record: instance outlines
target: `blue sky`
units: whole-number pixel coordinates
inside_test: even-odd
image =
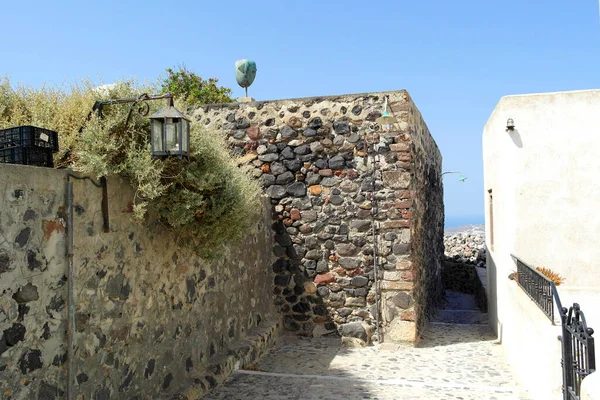
[[[444,176],[446,215],[456,221],[475,222],[483,220],[483,193],[481,135],[484,124],[501,97],[508,94],[600,88],[600,21],[597,0],[411,1],[382,1],[371,3],[360,1],[208,1],[146,2],[118,1],[89,2],[53,1],[6,2],[2,7],[0,59],[0,75],[7,74],[13,81],[35,86],[45,83],[57,85],[84,77],[108,83],[120,78],[136,77],[142,80],[156,80],[167,68],[184,63],[190,69],[206,77],[217,77],[238,96],[244,93],[235,83],[233,64],[237,59],[250,58],[257,62],[258,73],[249,95],[262,100],[283,98],[407,89],[421,111],[444,156],[444,170],[461,171],[470,179],[459,184],[457,175]]]

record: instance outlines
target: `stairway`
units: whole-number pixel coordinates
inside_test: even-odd
[[[463,324],[472,325],[487,325],[488,321],[488,314],[483,312],[479,309],[474,295],[451,291],[446,291],[446,303],[443,309],[437,311],[437,312],[431,323]]]

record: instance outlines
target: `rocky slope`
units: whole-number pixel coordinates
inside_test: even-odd
[[[468,230],[444,236],[445,258],[464,263],[476,265],[480,267],[485,267],[486,256],[485,237],[485,232],[483,227],[470,227]]]

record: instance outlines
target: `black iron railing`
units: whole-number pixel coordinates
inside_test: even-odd
[[[554,300],[556,298],[558,310],[562,308],[554,282],[516,257],[512,256],[516,262],[517,266],[516,281],[530,297],[540,308],[553,324],[555,323],[555,315]]]
[[[560,313],[563,318],[561,342],[563,353],[562,363],[563,371],[563,392],[565,400],[580,400],[580,395],[581,383],[583,378],[595,371],[595,353],[593,333],[594,332],[592,328],[587,327],[585,317],[578,304],[576,303],[569,309],[563,308]]]
[[[517,275],[516,280],[520,286],[554,324],[555,306],[559,312],[562,329],[562,334],[559,338],[562,343],[562,356],[561,363],[563,374],[563,400],[580,400],[581,380],[596,370],[595,361],[595,351],[593,334],[594,330],[588,326],[584,314],[581,310],[579,304],[575,303],[569,309],[563,307],[555,285],[552,281],[515,256],[511,255],[517,265]]]

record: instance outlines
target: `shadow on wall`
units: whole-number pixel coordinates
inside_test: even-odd
[[[523,148],[523,143],[521,139],[521,136],[518,130],[517,129],[513,129],[515,130],[509,132],[509,135],[515,145],[519,148]]]
[[[274,253],[278,258],[273,265],[273,271],[276,275],[274,281],[275,304],[279,307],[283,315],[283,324],[285,329],[303,336],[336,336],[341,335],[346,344],[359,346],[370,343],[373,334],[372,329],[367,323],[357,321],[337,326],[324,301],[325,296],[330,301],[339,302],[343,306],[341,294],[345,292],[349,296],[357,289],[343,289],[337,285],[339,290],[332,292],[331,287],[326,285],[335,282],[335,278],[329,271],[328,261],[329,251],[321,249],[315,237],[311,240],[315,243],[304,243],[309,249],[294,243],[294,238],[287,233],[285,224],[280,220],[274,222],[272,226],[275,234],[275,242]],[[369,279],[361,277],[366,284]],[[349,314],[353,309],[347,309]]]
[[[280,309],[284,316],[284,327],[291,331],[299,331],[307,335],[312,335],[312,324],[307,321],[326,324],[325,330],[335,333],[335,325],[332,320],[327,314],[327,309],[324,304],[322,298],[317,295],[317,287],[309,277],[302,263],[302,259],[305,254],[298,254],[291,236],[286,232],[286,228],[282,221],[275,221],[272,226],[277,244],[274,249],[275,254],[278,258],[273,265],[273,271],[277,274],[274,279],[274,293],[276,297],[275,303]]]
[[[492,254],[489,248],[486,254],[487,286],[487,307],[490,326],[497,336],[499,343],[502,343],[502,325],[498,318],[497,282],[498,277],[496,264]]]

